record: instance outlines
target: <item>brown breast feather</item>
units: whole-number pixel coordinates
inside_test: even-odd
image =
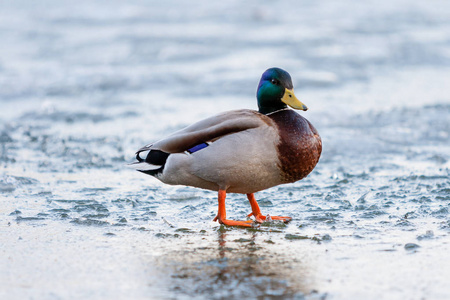
[[[287,109],[268,115],[276,123],[280,137],[280,141],[278,145],[278,156],[280,161],[281,177],[282,181],[286,183],[297,181],[307,176],[314,168],[318,162],[322,149],[322,144],[321,139],[317,131],[311,123],[293,110]]]

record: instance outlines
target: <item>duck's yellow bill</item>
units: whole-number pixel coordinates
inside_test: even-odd
[[[294,93],[293,89],[291,90],[290,90],[286,88],[283,96],[281,99],[284,103],[295,109],[299,109],[305,111],[308,109],[306,105],[304,104],[299,100],[297,98]]]

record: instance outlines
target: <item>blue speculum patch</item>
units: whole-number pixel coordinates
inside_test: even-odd
[[[191,154],[200,150],[207,147],[209,145],[206,143],[203,143],[199,144],[187,150],[187,152],[189,152]]]

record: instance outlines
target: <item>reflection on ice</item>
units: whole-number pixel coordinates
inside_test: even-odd
[[[238,232],[220,227],[217,231],[217,239],[208,238],[208,244],[203,243],[200,247],[194,244],[186,245],[163,256],[161,268],[172,274],[169,285],[176,294],[193,297],[200,295],[205,298],[212,299],[221,299],[225,297],[238,298],[278,297],[287,298],[301,298],[302,296],[316,293],[314,283],[314,271],[310,269],[310,264],[305,258],[302,252],[293,253],[284,247],[288,245],[281,245],[273,242],[270,236],[260,232],[250,230],[244,233]]]

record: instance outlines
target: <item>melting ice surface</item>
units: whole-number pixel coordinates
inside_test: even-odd
[[[12,1],[0,3],[0,119],[0,298],[5,299],[175,299],[270,298],[292,299],[450,299],[450,215],[450,142],[450,3],[442,1],[365,1],[359,4],[352,1],[238,1],[190,3],[181,1],[143,4],[139,1],[81,1],[73,2],[49,1]],[[301,113],[315,125],[323,138],[323,156],[311,175],[299,182],[256,193],[264,214],[293,216],[291,224],[266,224],[256,229],[224,228],[211,221],[216,213],[216,193],[185,187],[166,186],[152,178],[125,168],[136,149],[195,121],[222,111],[241,108],[256,108],[255,91],[261,72],[274,65],[285,69],[292,75],[297,96],[311,109]],[[251,210],[244,195],[230,194],[227,200],[228,216],[242,220]]]

